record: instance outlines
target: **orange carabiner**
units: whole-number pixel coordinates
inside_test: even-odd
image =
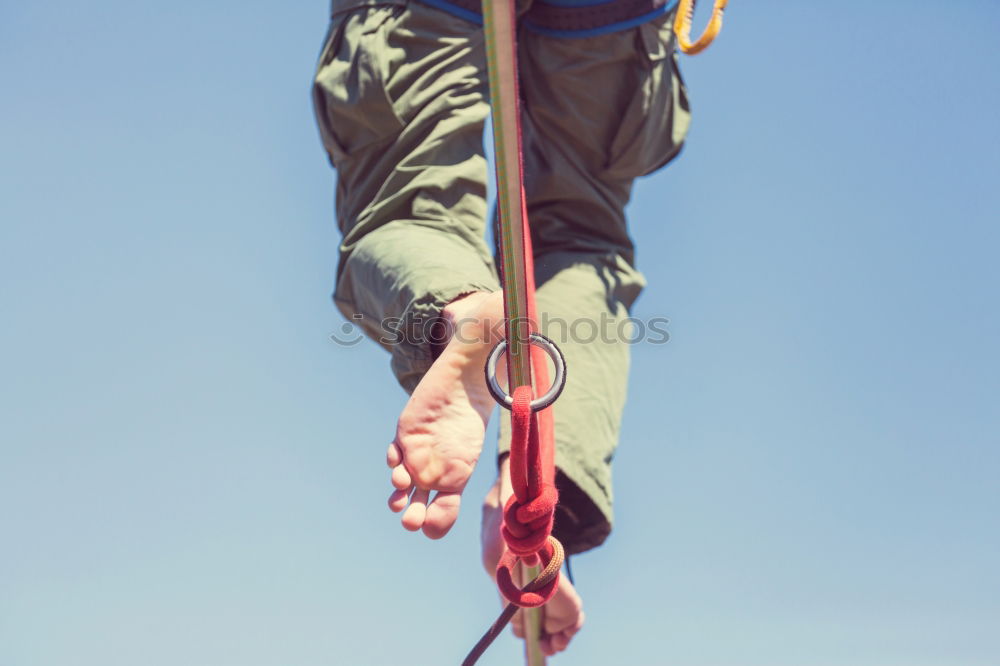
[[[702,51],[709,46],[721,30],[723,12],[729,0],[714,0],[714,4],[711,17],[705,30],[696,41],[691,42],[691,32],[694,9],[696,0],[680,0],[679,6],[674,23],[674,31],[678,39],[678,45],[681,51],[688,55],[694,55]]]

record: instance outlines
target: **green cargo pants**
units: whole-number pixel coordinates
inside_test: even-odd
[[[391,366],[402,387],[411,392],[433,360],[433,348],[424,332],[448,302],[470,292],[499,290],[492,248],[484,240],[487,216],[487,167],[483,146],[484,123],[489,112],[483,34],[478,25],[412,0],[334,0],[333,17],[315,76],[314,103],[322,141],[337,172],[336,213],[342,239],[334,300],[341,311],[391,352]],[[571,554],[601,545],[612,528],[611,460],[617,444],[627,382],[630,348],[620,335],[593,332],[627,330],[628,309],[645,284],[637,269],[624,213],[634,179],[658,169],[678,154],[690,120],[686,94],[676,63],[670,15],[624,31],[579,39],[557,39],[523,31],[519,38],[526,190],[535,256],[538,307],[543,331],[557,342],[567,358],[568,382],[554,409],[560,506],[554,531]],[[501,427],[500,454],[507,450],[508,430]]]

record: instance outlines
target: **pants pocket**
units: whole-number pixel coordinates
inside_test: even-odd
[[[368,147],[395,137],[404,126],[386,92],[386,36],[391,24],[406,7],[402,4],[389,4],[346,12],[334,17],[319,61],[313,87],[314,110],[323,143],[335,166]]]
[[[676,59],[672,23],[674,14],[670,12],[665,17],[637,26],[635,44],[638,51],[635,64],[638,69],[638,85],[626,108],[609,150],[608,175],[617,179],[631,179],[652,173],[673,159],[680,151],[690,123],[690,110],[686,91]]]

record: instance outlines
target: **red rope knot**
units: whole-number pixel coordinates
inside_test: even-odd
[[[537,577],[522,588],[517,587],[513,581],[513,568],[521,558],[508,549],[504,553],[497,566],[496,577],[498,587],[505,598],[511,603],[520,607],[533,608],[541,606],[548,602],[556,592],[560,576],[560,571],[564,557],[564,551],[560,542],[554,537],[548,536],[540,554],[544,567]]]
[[[538,416],[531,410],[532,390],[530,386],[519,386],[513,392],[510,463],[511,480],[514,493],[505,506],[502,535],[510,551],[523,559],[529,560],[544,547],[553,527],[555,507],[558,501],[558,493],[553,482],[553,474],[545,475],[538,430]]]
[[[527,503],[521,503],[515,495],[509,499],[505,508],[502,534],[509,550],[518,556],[524,558],[534,555],[544,547],[547,539],[551,533],[554,521],[555,506],[558,500],[557,488],[550,484],[544,484],[539,496]]]

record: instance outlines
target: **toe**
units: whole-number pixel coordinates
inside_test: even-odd
[[[545,632],[554,635],[563,632],[571,632],[569,635],[578,631],[581,621],[582,612],[572,616],[560,616],[553,613],[546,614],[545,621]]]
[[[424,489],[416,489],[413,493],[409,506],[403,514],[401,521],[404,528],[411,531],[419,530],[423,524],[426,516],[429,491]]]
[[[392,469],[391,478],[391,482],[394,487],[401,490],[409,488],[413,485],[411,477],[404,465],[400,464]]]
[[[387,451],[386,460],[387,464],[390,468],[394,468],[402,462],[402,454],[400,449],[397,444],[393,442],[389,446]]]
[[[438,539],[446,535],[456,521],[459,511],[461,497],[459,493],[449,492],[437,492],[432,502],[428,505],[423,525],[423,530],[426,536],[433,539]]]
[[[397,513],[403,510],[408,503],[411,490],[409,487],[405,489],[397,489],[391,494],[388,501],[388,505],[391,511]]]
[[[551,646],[555,652],[564,651],[568,645],[570,638],[564,631],[551,636],[550,642]]]

